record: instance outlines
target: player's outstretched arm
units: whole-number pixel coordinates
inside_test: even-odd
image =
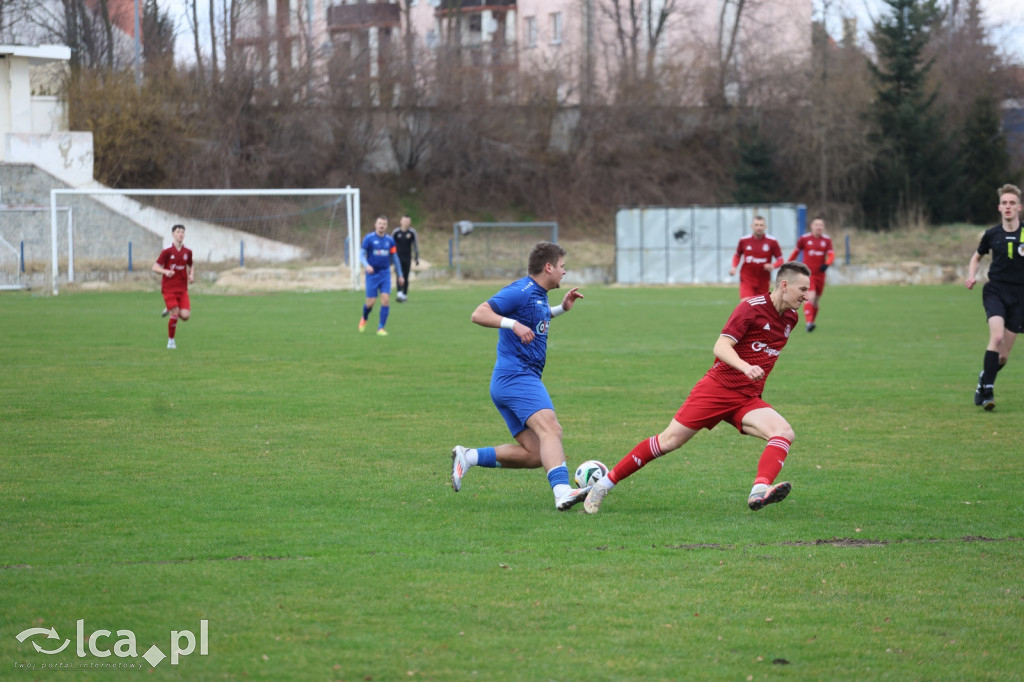
[[[567,292],[563,298],[561,306],[564,312],[571,310],[576,300],[584,298],[584,297],[579,291],[578,287],[574,287]]]
[[[530,343],[534,338],[533,332],[529,327],[509,318],[503,316],[494,311],[486,301],[478,306],[474,311],[471,317],[472,322],[480,326],[490,328],[504,328],[511,329],[524,344]]]

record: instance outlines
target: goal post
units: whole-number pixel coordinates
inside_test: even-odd
[[[197,262],[228,262],[237,259],[243,266],[245,257],[260,261],[279,262],[317,258],[332,260],[348,245],[341,262],[349,268],[353,289],[358,288],[359,274],[358,254],[360,215],[360,189],[349,186],[342,188],[287,189],[165,189],[55,188],[50,190],[50,263],[53,294],[58,295],[62,252],[67,261],[67,282],[74,282],[76,260],[96,269],[105,260],[127,261],[130,270],[133,245],[154,258],[169,241],[170,226],[181,223],[187,227],[186,241]],[[62,210],[74,212],[74,225],[64,237],[57,215]],[[345,236],[331,243],[331,233],[339,232]]]
[[[463,220],[453,224],[452,257],[456,278],[485,279],[519,277],[526,273],[530,250],[538,241],[558,242],[558,222],[475,222]]]

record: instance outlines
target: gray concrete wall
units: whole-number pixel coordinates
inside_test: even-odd
[[[24,242],[26,263],[48,266],[52,259],[50,199],[50,190],[54,188],[69,188],[66,184],[46,172],[27,164],[0,164],[0,198],[4,206],[37,206],[44,210],[30,212],[22,210],[0,210],[0,236],[15,245]],[[161,237],[86,196],[62,197],[61,206],[69,208],[75,225],[74,254],[76,259],[110,261],[123,264],[127,269],[129,242],[135,259],[141,256],[147,261],[153,261],[163,247]],[[68,250],[67,223],[70,211],[62,210],[58,214],[58,252],[65,264]]]
[[[109,273],[148,270],[162,249],[171,242],[170,231],[174,224],[181,223],[187,226],[186,245],[193,250],[196,261],[203,263],[237,263],[241,259],[243,242],[245,258],[258,261],[283,262],[304,259],[307,253],[301,248],[237,230],[179,216],[145,206],[124,195],[68,195],[58,195],[58,219],[57,240],[59,283],[68,282],[69,218],[73,223],[73,250],[76,281],[110,277]],[[50,206],[51,189],[107,189],[98,183],[76,188],[34,165],[25,163],[0,163],[0,202],[7,210],[0,209],[0,235],[10,246],[0,243],[0,286],[17,284],[41,271],[52,271],[53,245]],[[26,274],[19,273],[17,267],[20,249],[24,251]]]
[[[0,243],[0,286],[27,283],[39,286],[44,274],[50,272],[52,259],[52,234],[50,204],[50,189],[69,187],[53,176],[29,164],[0,164],[0,204],[20,210],[0,210],[0,236],[18,251],[24,250],[25,274],[18,273],[18,255]],[[89,272],[98,268],[107,271],[128,273],[130,248],[133,270],[148,269],[163,247],[161,237],[89,198],[73,196],[62,203],[71,209],[58,211],[58,246],[61,280],[67,282],[68,226],[69,214],[75,225],[73,244],[76,268],[76,280],[89,279]],[[32,207],[39,210],[25,210]]]

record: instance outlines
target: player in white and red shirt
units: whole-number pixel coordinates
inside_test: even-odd
[[[799,238],[796,247],[790,256],[789,260],[795,260],[800,252],[803,251],[803,261],[809,268],[811,272],[811,288],[808,299],[803,306],[807,332],[811,332],[817,327],[815,322],[819,306],[819,302],[825,286],[826,272],[829,266],[833,264],[835,255],[831,238],[824,233],[825,223],[821,217],[815,217],[811,222],[810,231]]]
[[[592,487],[583,504],[586,513],[596,513],[606,495],[615,485],[655,459],[681,447],[702,429],[711,429],[725,420],[742,433],[768,441],[759,459],[753,486],[747,501],[750,509],[756,511],[769,504],[781,501],[788,495],[792,487],[789,482],[774,484],[795,437],[792,427],[774,408],[761,398],[765,381],[799,320],[797,310],[805,300],[810,287],[810,271],[804,263],[788,262],[779,269],[772,294],[745,299],[735,308],[714,346],[715,363],[694,387],[668,426],[662,433],[640,442]]]
[[[175,336],[178,320],[187,321],[190,317],[190,304],[187,286],[194,281],[193,255],[191,250],[183,246],[185,227],[179,224],[172,227],[172,245],[162,251],[153,266],[152,270],[162,275],[162,292],[165,303],[164,315],[169,315],[167,349],[176,349]]]
[[[752,234],[740,239],[729,272],[730,276],[735,275],[738,268],[740,275],[740,299],[769,293],[772,271],[783,264],[781,248],[776,239],[766,234],[767,226],[764,218],[756,214],[752,221]]]

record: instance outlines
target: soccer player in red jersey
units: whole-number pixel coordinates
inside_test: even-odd
[[[746,298],[735,308],[714,346],[715,362],[691,392],[663,432],[640,442],[592,487],[584,502],[586,513],[597,513],[604,498],[614,486],[655,459],[681,447],[703,428],[709,430],[725,420],[741,432],[768,441],[759,459],[753,487],[748,497],[748,507],[755,511],[784,499],[793,487],[789,482],[774,484],[795,437],[792,427],[774,408],[762,399],[764,384],[799,318],[796,311],[805,300],[810,287],[810,271],[804,263],[790,261],[781,267],[776,276],[776,286],[770,295]]]
[[[735,275],[738,267],[740,274],[740,300],[769,293],[772,271],[783,264],[781,248],[775,238],[766,234],[767,227],[765,219],[759,215],[755,215],[752,222],[752,234],[740,239],[729,272],[730,276]]]
[[[796,247],[789,258],[790,262],[796,259],[799,253],[803,251],[803,261],[811,271],[811,289],[808,293],[808,299],[803,306],[807,332],[811,332],[817,327],[815,322],[819,306],[819,302],[825,286],[826,270],[834,261],[835,255],[831,238],[824,233],[825,223],[822,217],[815,217],[811,222],[810,231],[799,238]]]
[[[172,245],[163,250],[154,264],[152,270],[162,275],[162,293],[165,303],[165,314],[169,314],[167,349],[176,349],[175,336],[176,329],[179,319],[186,322],[190,317],[190,305],[188,291],[188,285],[194,281],[193,255],[191,250],[183,246],[185,227],[179,224],[172,227]]]

